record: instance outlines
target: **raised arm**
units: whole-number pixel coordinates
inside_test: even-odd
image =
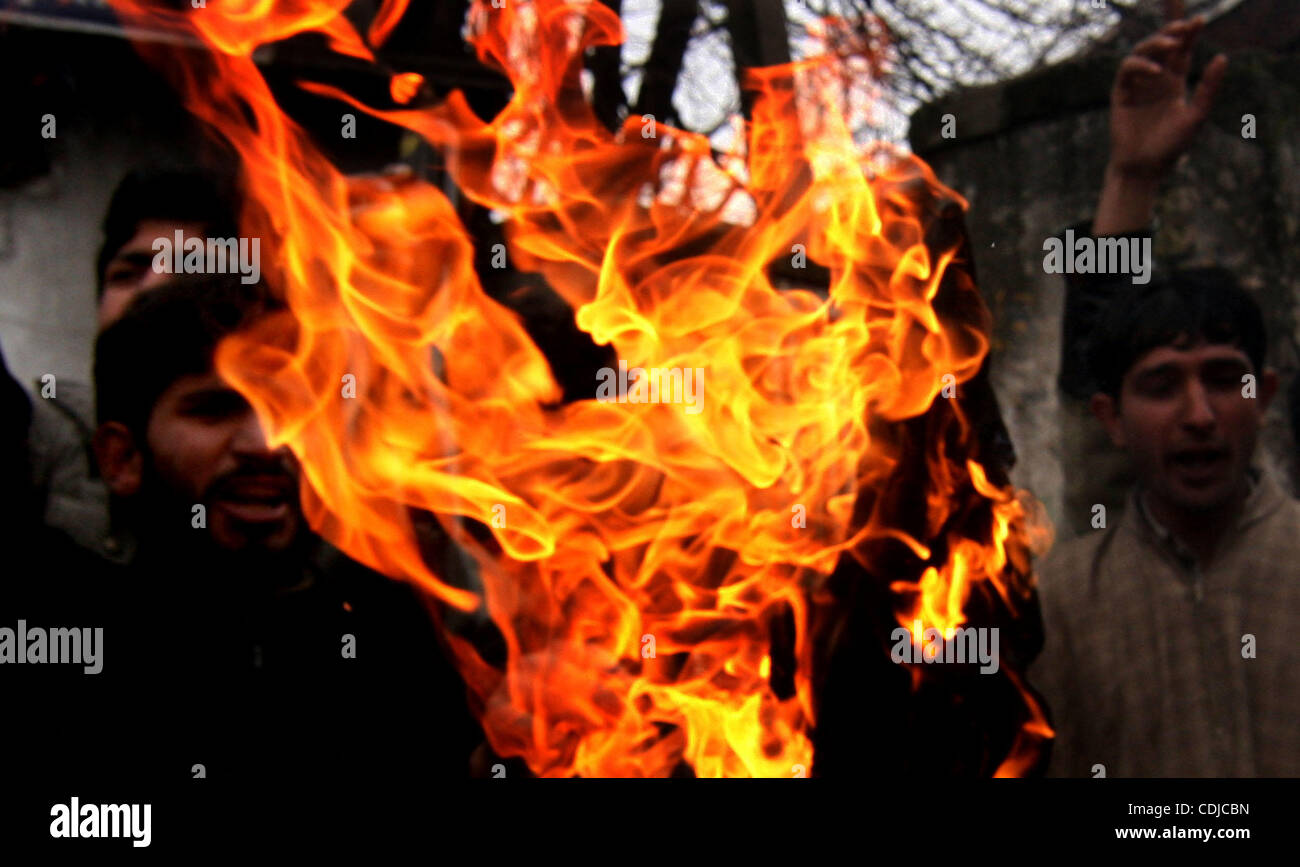
[[[1209,113],[1227,68],[1227,56],[1219,54],[1206,68],[1198,86],[1189,94],[1187,83],[1193,49],[1206,21],[1201,17],[1183,21],[1183,0],[1169,0],[1165,8],[1169,22],[1157,33],[1142,41],[1120,65],[1111,95],[1110,156],[1093,225],[1093,235],[1122,235],[1142,230],[1151,223],[1159,183],[1174,163],[1190,146]]]

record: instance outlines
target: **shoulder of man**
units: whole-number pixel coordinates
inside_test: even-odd
[[[76,383],[60,384],[57,399],[34,398],[26,446],[30,482],[42,520],[49,525],[63,531],[79,544],[104,556],[113,557],[112,551],[105,549],[109,529],[107,488],[96,472],[90,446],[93,429],[87,425],[79,398],[73,397]]]
[[[30,426],[27,438],[33,481],[42,487],[57,486],[70,489],[77,480],[89,478],[91,473],[89,450],[94,431],[87,387],[75,382],[59,382],[55,398],[41,398],[39,388],[31,402]]]
[[[1111,535],[1120,532],[1119,526],[1103,530],[1096,530],[1056,544],[1045,558],[1038,564],[1036,572],[1040,602],[1046,612],[1049,607],[1056,612],[1080,599],[1088,592],[1089,582],[1095,565]]]
[[[0,609],[35,623],[46,621],[57,625],[90,622],[100,626],[120,622],[131,609],[136,593],[129,570],[106,560],[85,549],[63,531],[48,527],[33,527],[26,538],[9,546],[4,579],[0,584]]]
[[[1267,574],[1283,573],[1289,575],[1300,555],[1300,501],[1288,493],[1273,477],[1266,474],[1261,483],[1265,489],[1258,509],[1243,529],[1245,544],[1239,547],[1233,562],[1247,562],[1252,573]],[[1285,585],[1296,586],[1288,581]]]
[[[1086,657],[1080,657],[1075,641],[1095,628],[1095,601],[1088,598],[1095,589],[1093,579],[1099,560],[1115,542],[1111,535],[1120,532],[1119,525],[1103,530],[1097,529],[1058,544],[1036,567],[1037,588],[1044,629],[1044,648],[1029,670],[1029,681],[1045,699],[1051,724],[1055,732],[1048,774],[1052,776],[1085,776],[1092,763],[1088,760],[1082,715],[1087,713],[1085,693],[1081,688],[1079,667]]]
[[[33,393],[36,397],[32,401],[33,407],[40,406],[55,410],[58,415],[70,423],[73,429],[77,430],[81,439],[88,440],[95,430],[93,388],[87,383],[72,379],[60,379],[55,382],[53,396],[45,398],[45,383],[39,380],[33,383]]]

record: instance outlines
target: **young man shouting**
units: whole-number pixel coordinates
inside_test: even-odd
[[[1300,621],[1300,585],[1292,565],[1300,559],[1300,506],[1252,464],[1258,432],[1277,385],[1277,375],[1265,366],[1266,331],[1258,304],[1221,268],[1173,273],[1142,288],[1125,279],[1106,287],[1071,286],[1090,293],[1094,315],[1085,342],[1094,393],[1089,404],[1116,447],[1127,452],[1137,478],[1121,520],[1060,546],[1038,569],[1046,644],[1029,677],[1048,699],[1056,735],[1050,771],[1055,776],[1300,776],[1300,651],[1291,633]],[[1176,20],[1139,45],[1121,66],[1112,98],[1111,157],[1093,231],[1098,236],[1134,235],[1148,228],[1160,178],[1187,147],[1207,114],[1227,64],[1222,56],[1213,61],[1190,97],[1185,84],[1194,42],[1204,22]]]

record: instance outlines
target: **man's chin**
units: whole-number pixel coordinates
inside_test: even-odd
[[[1166,484],[1167,500],[1178,508],[1188,512],[1201,512],[1210,513],[1224,508],[1232,503],[1237,487],[1226,480],[1212,484],[1192,485],[1175,482]]]

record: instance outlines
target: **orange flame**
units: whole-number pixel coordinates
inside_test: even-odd
[[[814,645],[809,612],[838,560],[870,540],[897,539],[929,564],[919,581],[897,581],[899,623],[956,626],[973,587],[991,585],[1012,609],[1030,591],[1022,499],[989,483],[979,463],[938,446],[930,455],[924,534],[854,513],[863,491],[881,489],[902,457],[890,429],[928,412],[947,381],[967,382],[985,359],[987,324],[939,312],[934,302],[959,246],[930,247],[925,202],[960,201],[920,160],[883,146],[857,147],[840,113],[824,109],[826,58],[757,72],[758,95],[744,150],[715,162],[705,139],[638,117],[611,136],[584,101],[578,75],[586,48],[622,41],[619,18],[598,3],[528,0],[473,6],[470,25],[479,57],[509,75],[515,94],[498,117],[483,123],[456,92],[438,106],[379,111],[320,83],[301,85],[406,128],[457,157],[455,182],[471,200],[504,214],[512,267],[541,273],[572,307],[578,325],[634,369],[703,373],[699,402],[583,400],[565,404],[547,362],[514,315],[485,295],[474,270],[471,241],[448,200],[432,185],[343,177],[279,108],[250,54],[258,45],[314,30],[338,53],[373,60],[371,50],[341,13],[347,0],[218,0],[180,14],[136,0],[113,0],[123,15],[197,34],[213,51],[204,62],[174,58],[186,104],[239,152],[248,198],[243,231],[263,238],[263,270],[293,313],[222,345],[217,367],[253,404],[277,443],[288,443],[304,467],[303,503],[313,527],[355,558],[387,574],[416,582],[448,606],[490,618],[506,640],[505,666],[493,668],[467,639],[448,635],[493,749],[547,776],[665,776],[684,762],[699,776],[785,776],[812,763]],[[467,589],[426,565],[412,516],[427,512],[474,561],[477,580]],[[793,613],[794,694],[778,695],[771,685],[774,621]],[[818,263],[830,271],[829,293],[775,287],[767,268],[775,260]],[[1024,771],[1047,727],[1029,693],[1030,720],[1002,771]],[[984,539],[945,530],[959,502],[989,508],[993,527]],[[386,0],[367,37],[381,45],[406,9],[402,0]],[[421,82],[418,75],[393,76],[393,100],[406,105]],[[341,396],[340,377],[355,376],[356,400]],[[969,280],[957,290],[983,312]]]

